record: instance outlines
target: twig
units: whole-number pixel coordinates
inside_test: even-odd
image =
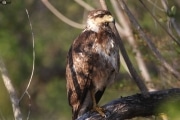
[[[94,8],[82,0],[75,0],[75,2],[76,2],[80,5],[84,7],[86,10],[90,11],[94,10]]]
[[[175,18],[173,17],[169,17],[168,15],[170,25],[172,23],[173,26],[178,36],[180,37],[180,29],[178,25],[175,21]],[[168,5],[167,0],[161,0],[161,3],[163,7],[165,12],[168,12],[169,9],[167,3]],[[171,29],[170,28],[170,30],[171,30]],[[172,34],[172,31],[171,32]]]
[[[35,42],[34,38],[34,34],[32,28],[32,26],[29,15],[27,8],[26,10],[27,16],[28,18],[31,31],[32,36],[33,48],[33,58],[32,69],[30,78],[27,86],[25,90],[21,96],[19,100],[20,102],[22,100],[25,94],[27,95],[30,101],[31,101],[31,97],[28,91],[29,88],[32,81],[33,75],[34,75],[35,63],[35,45],[34,40]],[[29,103],[29,110],[27,118],[27,120],[29,120],[29,117],[31,112],[30,107],[31,109],[31,103]]]
[[[158,6],[153,2],[155,1],[150,0],[146,0],[156,8],[161,11],[163,11],[163,9]]]
[[[32,30],[32,26],[29,16],[28,10],[26,8],[26,11],[28,18],[31,31],[32,35],[33,49],[33,58],[32,69],[30,78],[27,86],[25,90],[21,96],[19,101],[21,101],[25,94],[28,93],[28,90],[32,81],[32,78],[34,74],[35,64],[35,51],[34,38],[34,34]]]
[[[99,0],[100,3],[102,7],[102,9],[107,10],[108,10],[107,6],[105,2],[105,0]]]
[[[176,31],[177,34],[180,38],[180,29],[178,25],[175,21],[175,18],[170,18],[170,24],[171,22],[173,26]]]
[[[126,5],[126,3],[122,0],[118,0],[120,5],[121,5],[124,10],[128,16],[131,22],[135,27],[139,33],[139,34],[147,43],[149,47],[156,57],[166,69],[170,71],[173,75],[179,79],[180,79],[180,73],[178,72],[167,63],[160,53],[156,48],[154,44],[153,44],[151,39],[144,33],[141,27],[130,11]]]
[[[177,108],[179,112],[180,108],[174,105],[176,105],[179,103],[180,99],[180,89],[176,88],[172,89],[170,89],[159,91],[149,92],[149,97],[144,97],[144,95],[140,94],[136,94],[131,96],[123,97],[119,98],[108,103],[102,106],[103,109],[105,110],[106,118],[104,118],[96,112],[92,112],[92,111],[86,113],[77,119],[78,120],[86,120],[84,119],[93,120],[119,120],[130,119],[134,117],[139,117],[139,116],[143,117],[147,117],[153,115],[157,115],[163,113],[169,114],[169,113],[173,107]],[[168,105],[171,105],[171,109],[165,109],[163,108],[166,107],[168,107]],[[162,107],[164,106],[162,105],[166,105],[166,106]]]
[[[8,72],[2,59],[1,57],[0,59],[0,70],[2,74],[2,78],[6,88],[10,96],[10,98],[13,110],[15,120],[22,120],[22,115],[19,105],[19,100],[17,96],[17,94],[14,87],[8,74]]]
[[[42,2],[54,15],[67,24],[71,26],[79,29],[83,29],[85,26],[85,25],[77,23],[69,19],[62,14],[53,6],[52,6],[48,0],[41,0]]]
[[[30,101],[29,104],[29,108],[28,115],[26,120],[29,120],[31,111],[31,97],[29,93],[27,91],[26,93]]]
[[[164,9],[164,12],[167,12],[168,8],[167,4],[167,0],[161,0],[161,3]]]
[[[171,38],[180,46],[180,42],[169,32],[166,30],[166,29],[156,18],[147,7],[142,0],[139,0],[140,2],[144,7],[150,14],[153,18],[159,25]]]

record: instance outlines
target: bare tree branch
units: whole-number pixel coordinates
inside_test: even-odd
[[[77,23],[69,19],[62,14],[53,6],[52,6],[48,0],[42,0],[42,2],[54,15],[67,24],[71,26],[79,29],[83,29],[85,26],[85,25]]]
[[[180,79],[180,73],[178,72],[172,67],[167,63],[160,53],[156,48],[154,44],[153,44],[151,39],[144,33],[141,27],[130,11],[127,6],[125,2],[122,0],[118,0],[120,4],[124,10],[127,14],[131,22],[135,27],[139,33],[139,34],[147,43],[149,47],[152,51],[156,57],[166,69],[172,73],[176,78]]]
[[[119,98],[108,103],[102,106],[103,109],[105,110],[106,118],[104,118],[96,112],[93,112],[91,111],[83,115],[76,120],[86,120],[84,119],[93,120],[119,120],[130,119],[134,117],[147,117],[153,115],[157,115],[163,113],[167,114],[172,110],[163,108],[162,105],[165,104],[166,106],[171,105],[172,108],[172,105],[176,106],[180,101],[180,89],[176,88],[172,89],[150,92],[148,97],[146,97],[142,94],[136,94],[131,96],[123,97]],[[177,109],[180,110],[180,108]]]
[[[75,2],[76,2],[87,10],[90,11],[94,10],[94,8],[82,0],[75,0]]]
[[[108,10],[107,6],[105,2],[105,0],[99,0],[100,3],[102,7],[102,9],[107,10]]]
[[[15,120],[22,120],[22,115],[19,105],[19,100],[16,93],[15,89],[12,83],[10,78],[9,77],[8,72],[6,68],[2,59],[0,57],[0,69],[2,76],[3,81],[8,92],[10,96],[10,98],[12,105],[14,116]]]

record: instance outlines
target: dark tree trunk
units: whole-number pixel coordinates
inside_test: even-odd
[[[114,100],[103,106],[102,106],[105,110],[106,118],[101,117],[98,113],[94,112],[89,112],[77,119],[80,120],[84,120],[88,118],[90,118],[87,120],[120,120],[129,119],[135,117],[142,116],[140,117],[145,117],[153,115],[157,115],[161,113],[169,114],[170,109],[165,109],[165,106],[171,105],[175,105],[180,104],[180,89],[176,88],[173,89],[164,90],[160,91],[150,92],[148,97],[141,94],[137,94],[130,96],[118,98],[119,99]],[[180,111],[180,107],[176,107],[176,110]]]

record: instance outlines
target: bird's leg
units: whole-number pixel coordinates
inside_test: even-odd
[[[102,117],[105,117],[106,116],[104,112],[104,109],[98,106],[96,102],[95,95],[95,91],[93,90],[91,90],[91,96],[93,103],[93,111],[97,111]]]

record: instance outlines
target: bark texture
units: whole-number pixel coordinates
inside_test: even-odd
[[[101,117],[98,113],[94,112],[89,112],[77,119],[80,120],[86,120],[84,119],[91,120],[121,120],[128,119],[141,116],[141,117],[145,117],[153,115],[157,115],[163,113],[168,114],[169,112],[168,110],[161,106],[167,106],[172,104],[173,105],[178,105],[176,104],[180,103],[180,89],[176,88],[172,89],[171,89],[159,91],[149,92],[149,96],[145,96],[142,94],[136,94],[131,96],[123,97],[117,99],[110,102],[103,106],[101,107],[105,110],[106,118]]]

